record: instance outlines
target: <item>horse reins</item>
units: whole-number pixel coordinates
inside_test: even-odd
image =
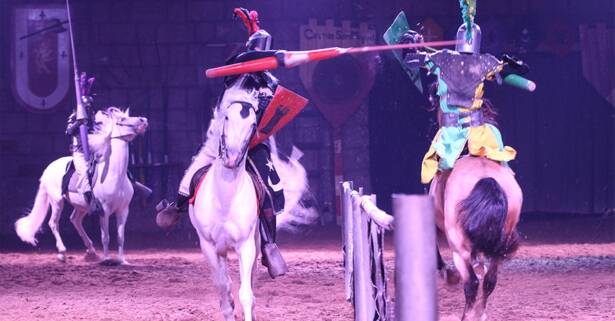
[[[226,125],[226,121],[223,121],[222,133],[220,137],[219,156],[226,156],[228,151],[226,144],[226,136],[225,131]],[[249,106],[249,108],[253,110],[256,115],[257,111],[256,109],[251,103],[244,101],[233,101],[226,107],[227,109],[232,105],[236,103],[240,104],[244,107]],[[241,155],[245,154],[248,148],[249,143],[245,143],[242,148]],[[252,131],[249,137],[253,137],[252,136],[256,130],[256,126],[254,123],[252,126]],[[249,142],[249,139],[246,141]]]

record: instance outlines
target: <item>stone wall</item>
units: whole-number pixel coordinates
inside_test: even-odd
[[[130,107],[132,115],[146,116],[151,124],[146,135],[132,143],[132,172],[156,191],[152,200],[136,200],[131,213],[129,229],[145,232],[153,228],[153,204],[163,197],[174,197],[181,174],[200,145],[214,104],[221,89],[221,81],[204,79],[203,72],[206,67],[219,65],[245,42],[245,32],[240,24],[231,19],[232,7],[246,4],[227,1],[72,1],[79,67],[95,77],[95,107],[102,108],[109,106]],[[50,112],[38,114],[27,111],[14,100],[10,87],[10,49],[11,38],[2,38],[0,53],[0,137],[1,157],[0,188],[3,192],[0,217],[0,234],[12,234],[12,223],[32,205],[40,175],[49,162],[68,153],[69,138],[64,135],[65,121],[72,108],[68,102]],[[302,163],[307,168],[311,189],[311,203],[323,214],[321,221],[325,225],[333,220],[334,199],[332,170],[333,166],[331,137],[328,124],[311,103],[298,118],[277,136],[281,151],[289,152],[294,144],[304,152]],[[299,49],[298,28],[304,17],[320,17],[327,2],[318,3],[298,1],[292,5],[287,1],[259,1],[255,7],[260,11],[263,24],[274,36],[276,48]],[[361,162],[347,161],[352,177],[359,177],[365,186],[369,184],[367,144],[359,143],[368,141],[366,103],[349,126],[361,127],[362,138],[348,131],[344,135],[349,142],[345,155],[362,154]],[[20,1],[2,1],[0,11],[0,35],[10,35],[12,9]],[[308,97],[294,69],[276,72],[284,86]]]
[[[131,108],[132,114],[148,117],[151,125],[147,135],[133,142],[133,172],[155,190],[154,200],[136,202],[128,228],[145,232],[153,229],[152,204],[162,197],[172,197],[182,172],[201,143],[213,105],[221,88],[221,80],[207,80],[203,75],[204,68],[219,65],[245,41],[245,32],[238,22],[231,20],[232,7],[245,6],[259,10],[264,27],[274,35],[274,48],[299,50],[299,26],[309,19],[349,19],[355,22],[369,22],[380,35],[400,9],[404,9],[412,21],[421,21],[429,17],[438,20],[448,38],[459,23],[457,1],[361,0],[277,0],[255,1],[191,0],[101,0],[97,1],[73,0],[79,66],[96,77],[96,107],[101,108],[112,105]],[[12,223],[31,205],[36,191],[38,177],[49,162],[66,154],[69,140],[64,134],[65,119],[73,107],[67,103],[50,113],[38,114],[29,112],[17,104],[10,90],[11,18],[13,7],[23,2],[16,0],[0,0],[0,234],[11,234]],[[296,120],[281,132],[278,139],[283,151],[290,152],[290,145],[296,145],[305,153],[302,162],[308,170],[314,204],[323,215],[322,224],[333,221],[334,198],[332,144],[329,126],[314,105],[310,104]],[[577,20],[592,22],[596,17],[595,10],[569,1],[481,1],[478,15],[486,21],[505,21],[507,26],[513,26],[531,13],[550,18],[562,12],[575,12]],[[370,190],[367,100],[343,130],[345,177]],[[285,86],[309,98],[299,79],[297,69],[276,71]],[[33,1],[29,4],[64,3],[60,1]],[[602,1],[607,8],[609,1]]]

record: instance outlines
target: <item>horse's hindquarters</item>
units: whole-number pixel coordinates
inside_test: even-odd
[[[61,200],[62,194],[62,180],[66,171],[67,165],[72,159],[72,157],[62,157],[50,163],[44,171],[40,179],[41,182],[45,187],[47,191],[51,198],[57,201]]]
[[[463,320],[484,320],[487,299],[496,286],[498,266],[516,250],[518,240],[515,228],[518,221],[522,200],[521,190],[515,179],[512,170],[486,158],[465,156],[456,162],[455,167],[445,183],[443,197],[438,199],[443,203],[447,238],[453,252],[453,261],[463,280],[466,303]],[[489,269],[476,271],[473,265],[475,259],[483,255],[489,260]],[[479,285],[483,283],[481,296]]]

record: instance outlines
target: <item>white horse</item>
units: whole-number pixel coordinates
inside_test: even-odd
[[[241,78],[231,87],[226,90],[217,108],[217,113],[221,113],[224,121],[221,137],[214,138],[220,140],[220,155],[214,162],[203,180],[195,197],[194,203],[189,210],[190,219],[199,236],[201,248],[212,269],[212,278],[220,296],[220,305],[226,321],[234,320],[234,305],[231,290],[231,281],[227,269],[228,260],[227,255],[229,251],[237,252],[239,259],[241,284],[239,291],[239,299],[242,306],[245,321],[253,321],[254,299],[252,287],[254,274],[257,268],[256,261],[260,251],[260,238],[258,226],[258,214],[259,206],[253,181],[246,170],[246,163],[248,146],[257,124],[258,91],[241,88]],[[281,177],[281,180],[297,178],[290,190],[301,195],[307,187],[304,168],[293,158],[282,166],[285,172],[292,177]],[[286,203],[285,209],[292,209],[299,202],[299,197],[290,197],[291,202]]]
[[[95,116],[97,127],[94,133],[89,135],[89,144],[97,159],[97,169],[92,179],[94,196],[101,202],[104,212],[100,217],[101,235],[103,247],[103,259],[109,259],[109,216],[115,212],[117,221],[118,255],[118,261],[123,264],[127,263],[124,257],[124,237],[125,225],[129,211],[129,204],[132,198],[134,190],[127,176],[127,169],[129,161],[129,144],[136,136],[145,132],[148,124],[146,118],[140,117],[130,117],[128,109],[124,112],[115,107],[110,107],[103,111],[98,111]],[[56,240],[59,260],[64,261],[66,249],[59,232],[59,222],[64,203],[62,195],[62,181],[66,168],[72,157],[63,157],[50,163],[41,176],[39,188],[31,212],[26,216],[18,220],[15,224],[16,232],[22,241],[37,245],[37,240],[35,236],[47,215],[48,208],[51,207],[50,228]],[[68,201],[74,208],[70,219],[81,237],[86,247],[86,259],[96,259],[97,257],[92,241],[88,236],[83,227],[83,220],[87,212],[88,204],[80,193],[68,192]]]

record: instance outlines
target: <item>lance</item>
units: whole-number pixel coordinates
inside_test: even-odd
[[[74,37],[72,23],[69,0],[66,0],[67,13],[68,19],[68,26],[72,57],[74,74],[74,83],[76,98],[76,119],[81,123],[79,128],[81,144],[86,161],[90,160],[89,146],[88,141],[88,132],[87,123],[88,115],[82,100],[82,96],[83,96],[77,64],[77,59],[75,51]]]
[[[61,33],[67,30],[63,28],[64,24],[68,23],[68,20],[63,21],[57,20],[57,22],[47,27],[38,30],[26,35],[20,37],[19,40],[23,40],[38,34],[40,34],[44,32],[49,31],[57,33]]]
[[[273,52],[269,56],[210,69],[206,69],[206,77],[211,78],[228,76],[246,73],[256,72],[275,69],[281,67],[292,68],[310,62],[331,59],[342,55],[395,50],[429,47],[439,47],[456,45],[459,41],[455,39],[450,41],[440,41],[416,43],[357,47],[343,48],[335,47],[322,49],[303,51],[286,51],[282,50]]]

